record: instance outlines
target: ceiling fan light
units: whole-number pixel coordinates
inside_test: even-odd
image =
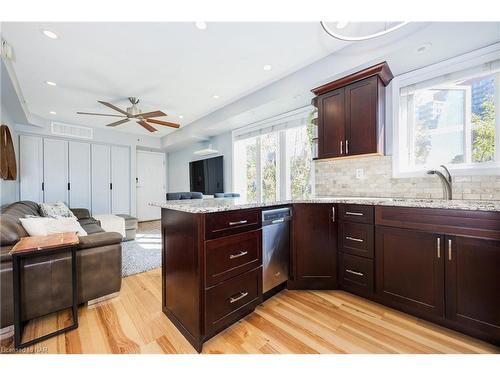
[[[336,26],[337,29],[343,29],[350,23],[347,21],[341,21],[337,22],[335,26]]]

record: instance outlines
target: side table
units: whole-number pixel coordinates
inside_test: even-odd
[[[77,263],[76,252],[79,239],[75,233],[60,233],[44,236],[23,237],[10,251],[13,263],[13,287],[14,309],[14,343],[16,349],[24,348],[45,340],[65,332],[78,328],[77,295]],[[22,283],[22,260],[32,257],[63,252],[71,251],[72,293],[72,312],[73,324],[69,326],[31,340],[22,343],[22,336],[24,328],[24,323],[22,319],[21,287]]]

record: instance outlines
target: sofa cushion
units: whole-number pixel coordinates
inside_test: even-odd
[[[91,219],[90,213],[88,209],[84,208],[71,208],[72,213],[76,216],[78,220],[80,220]]]
[[[23,218],[27,216],[40,216],[37,203],[29,201],[21,201],[12,204],[3,208],[2,207],[0,218],[0,246],[12,245],[19,241],[19,238],[28,236],[28,234],[21,225],[19,218]]]
[[[56,218],[60,217],[71,218],[77,218],[72,212],[63,202],[59,201],[53,204],[45,203],[41,203],[39,209],[42,216]]]
[[[59,217],[55,218],[49,217],[32,217],[28,218],[20,218],[19,220],[24,228],[30,236],[44,236],[57,233],[76,232],[80,236],[86,236],[87,234],[78,221],[72,217]]]
[[[12,248],[13,248],[13,244],[12,246],[4,246],[0,247],[0,263],[6,262],[10,262],[12,259],[11,255],[9,253]]]
[[[87,235],[104,232],[104,231],[101,226],[97,223],[90,223],[88,224],[82,225],[83,229],[87,232]]]
[[[86,236],[80,237],[79,249],[84,249],[109,245],[116,244],[120,244],[123,238],[120,233],[112,232],[102,232],[98,233],[90,234]]]

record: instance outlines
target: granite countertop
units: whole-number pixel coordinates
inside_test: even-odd
[[[209,213],[254,208],[268,207],[298,203],[336,203],[357,204],[381,206],[415,207],[424,208],[456,209],[486,211],[496,211],[500,212],[500,201],[454,200],[428,199],[383,198],[367,197],[319,197],[310,199],[296,200],[289,200],[260,203],[250,203],[239,198],[213,198],[203,199],[151,202],[150,205],[174,210],[192,213]]]

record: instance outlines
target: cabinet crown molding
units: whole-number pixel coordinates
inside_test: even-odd
[[[373,76],[378,76],[383,85],[387,86],[394,77],[386,61],[380,63],[360,71],[353,73],[349,75],[336,80],[325,84],[315,88],[311,90],[316,96],[361,80]]]

